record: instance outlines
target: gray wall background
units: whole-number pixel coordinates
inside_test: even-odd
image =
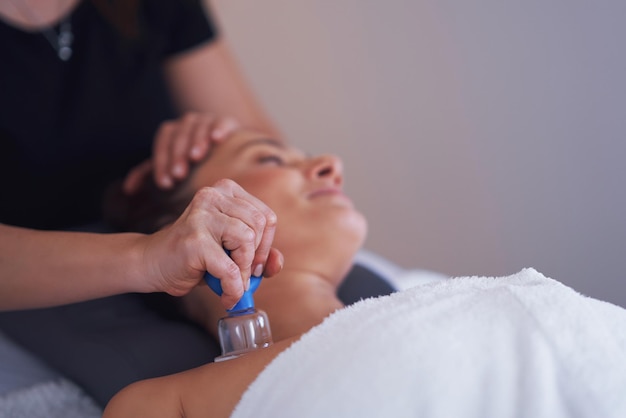
[[[432,269],[451,275],[508,275],[530,266],[586,294],[626,307],[625,267],[626,209],[625,179],[626,133],[626,2],[619,0],[517,1],[505,0],[213,0],[224,33],[261,100],[292,143],[311,153],[333,152],[343,157],[346,169],[346,189],[371,222],[367,247],[403,266]]]

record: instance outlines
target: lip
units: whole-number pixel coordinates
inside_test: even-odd
[[[343,195],[343,193],[341,189],[329,187],[330,188],[320,188],[313,191],[309,193],[308,197],[311,198],[328,195]]]
[[[324,197],[336,197],[348,202],[352,203],[351,199],[343,193],[343,192],[340,188],[330,188],[321,188],[314,191],[308,194],[308,199],[314,199]]]

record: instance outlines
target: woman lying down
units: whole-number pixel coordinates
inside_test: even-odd
[[[127,214],[128,225],[145,231],[167,225],[199,189],[228,177],[271,207],[278,217],[274,246],[284,254],[284,267],[280,274],[263,282],[255,294],[256,306],[268,314],[275,343],[268,347],[225,362],[213,363],[181,373],[134,383],[117,394],[109,403],[103,417],[252,417],[503,417],[626,417],[626,311],[613,305],[586,297],[530,268],[505,278],[459,278],[418,286],[388,296],[365,300],[344,309],[336,293],[366,235],[366,221],[342,192],[343,174],[340,160],[332,156],[311,157],[256,132],[240,131],[214,148],[207,160],[197,166],[189,180],[172,192],[145,191],[142,204]],[[226,315],[219,299],[207,288],[200,287],[182,300],[185,311],[215,333],[218,319]]]

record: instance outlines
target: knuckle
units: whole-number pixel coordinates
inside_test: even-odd
[[[254,230],[253,229],[246,225],[243,230],[241,239],[244,244],[253,245],[254,245],[255,241],[256,234]]]
[[[278,218],[275,212],[270,209],[268,213],[266,215],[266,227],[273,227],[277,226]]]
[[[233,230],[233,235],[239,244],[239,248],[244,252],[247,252],[249,246],[254,246],[256,234],[252,228],[246,224],[238,222],[239,226],[234,232]]]
[[[199,117],[197,113],[193,112],[189,112],[184,115],[182,120],[183,120],[184,123],[191,123],[195,122],[198,118]]]
[[[217,187],[223,188],[227,190],[232,190],[239,186],[232,179],[224,178],[219,180],[215,183],[216,188]]]
[[[162,123],[158,129],[158,135],[159,137],[163,137],[169,135],[174,129],[175,123],[172,121],[166,121]]]
[[[252,222],[256,230],[261,230],[265,229],[267,223],[267,219],[265,215],[262,212],[258,211],[254,211],[252,214]]]
[[[256,234],[248,225],[238,220],[234,221],[231,221],[227,227],[227,233],[228,241],[232,242],[233,246],[236,247],[239,255],[243,255],[254,249],[255,239]]]
[[[213,187],[207,187],[203,187],[198,190],[195,194],[193,200],[194,201],[202,203],[207,201],[212,202],[220,197],[220,193]]]
[[[226,276],[230,278],[230,277],[238,279],[240,276],[240,269],[233,261],[226,266],[225,270]]]

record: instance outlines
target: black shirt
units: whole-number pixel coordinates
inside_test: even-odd
[[[218,35],[198,1],[174,0],[145,0],[141,3],[138,18],[139,37],[124,37],[98,11],[90,1],[83,0],[70,15],[73,36],[73,56],[66,62],[60,60],[43,33],[23,31],[0,20],[0,223],[47,229],[57,229],[94,222],[100,219],[102,192],[112,181],[125,175],[132,166],[149,157],[155,132],[161,122],[178,116],[164,78],[162,64],[167,57],[213,39]]]

